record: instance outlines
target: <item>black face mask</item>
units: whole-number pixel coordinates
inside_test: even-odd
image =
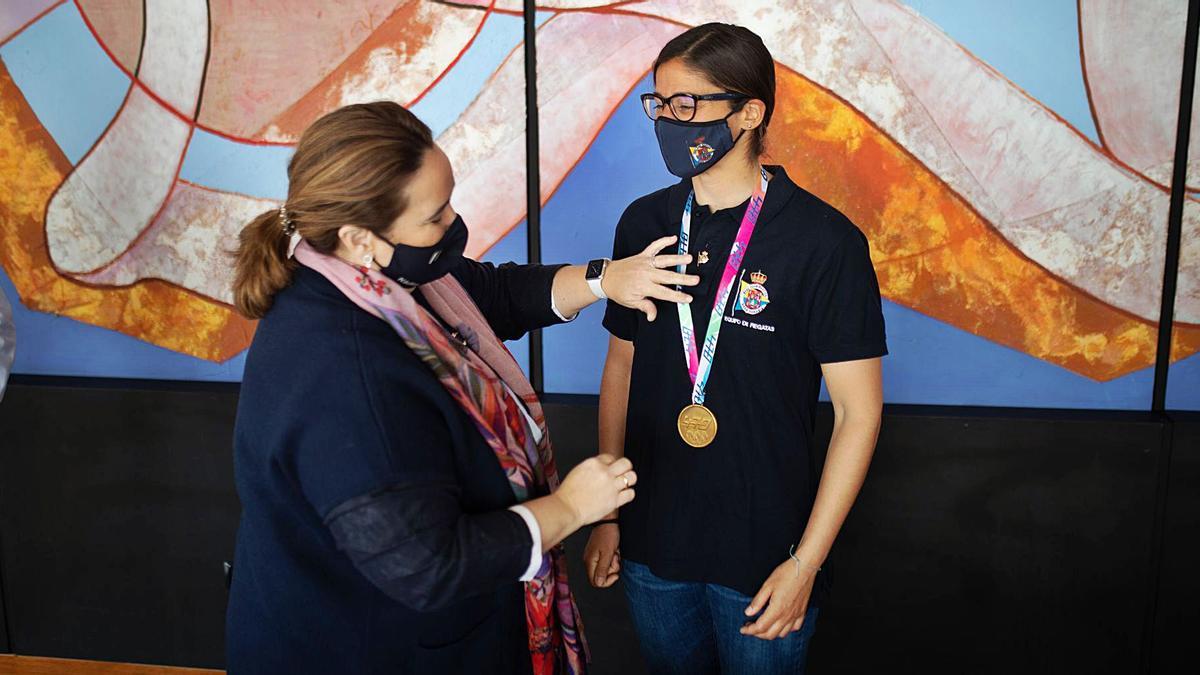
[[[406,288],[412,288],[438,279],[449,273],[461,261],[468,239],[468,230],[461,216],[457,216],[444,234],[441,240],[433,246],[417,247],[400,244],[393,244],[393,253],[390,263],[380,271]]]
[[[744,131],[740,132],[736,139],[732,137],[726,121],[736,110],[723,118],[706,122],[682,122],[660,116],[655,122],[655,129],[661,152],[669,172],[681,178],[688,178],[698,175],[717,163],[734,147]]]

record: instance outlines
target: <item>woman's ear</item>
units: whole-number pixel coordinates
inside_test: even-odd
[[[740,128],[749,131],[757,128],[764,122],[766,108],[765,104],[759,99],[751,99],[744,104],[740,114],[741,119]]]
[[[351,252],[355,252],[363,250],[370,250],[372,242],[370,233],[364,228],[354,225],[343,225],[338,230],[338,238],[341,245],[344,249]]]

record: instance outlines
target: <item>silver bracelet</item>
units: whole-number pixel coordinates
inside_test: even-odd
[[[814,573],[819,572],[823,569],[820,567],[813,567],[805,564],[799,559],[795,555],[796,544],[793,544],[789,550],[789,557],[796,563],[797,567],[796,575],[799,576],[802,569],[810,570]]]

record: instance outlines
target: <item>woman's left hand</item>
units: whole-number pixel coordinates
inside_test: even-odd
[[[767,640],[784,637],[800,629],[805,617],[815,578],[815,570],[798,567],[794,561],[789,559],[777,567],[763,585],[745,611],[746,616],[753,616],[762,610],[761,616],[751,624],[741,627],[741,634]]]
[[[659,238],[637,255],[610,262],[603,278],[602,285],[605,295],[620,305],[644,312],[650,322],[656,319],[657,309],[653,300],[658,299],[674,303],[689,303],[692,299],[690,295],[674,289],[676,285],[693,286],[699,283],[699,276],[678,273],[673,268],[691,263],[691,256],[674,254],[659,255],[661,251],[675,243],[677,236]]]

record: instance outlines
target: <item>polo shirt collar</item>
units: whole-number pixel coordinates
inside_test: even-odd
[[[764,165],[773,177],[770,182],[769,187],[760,217],[760,222],[767,222],[779,214],[798,189],[783,167],[778,165]],[[669,217],[677,219],[682,212],[688,196],[691,190],[691,179],[682,179],[668,190],[668,199]]]

